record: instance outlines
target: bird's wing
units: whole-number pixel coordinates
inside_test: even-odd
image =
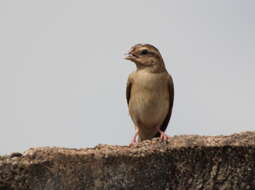
[[[126,88],[126,96],[127,104],[129,104],[129,102],[131,94],[132,82],[131,77],[129,77]]]
[[[169,77],[168,83],[169,99],[169,107],[168,112],[161,126],[160,125],[160,130],[163,131],[165,131],[168,125],[172,112],[173,105],[174,99],[174,86],[173,81],[170,75]]]

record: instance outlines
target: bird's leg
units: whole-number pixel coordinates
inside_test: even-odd
[[[136,144],[137,143],[138,129],[136,129],[136,132],[133,138],[132,139],[131,144]]]
[[[162,140],[166,140],[170,137],[164,133],[166,132],[164,132],[158,128],[158,132],[160,133],[160,139]]]

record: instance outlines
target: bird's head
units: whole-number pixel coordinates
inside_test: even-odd
[[[164,71],[165,69],[164,62],[162,57],[160,53],[157,48],[149,44],[138,44],[134,46],[133,46],[129,52],[128,51],[127,57],[124,58],[135,63],[137,67],[137,69],[144,69],[149,70],[153,72],[157,72]]]

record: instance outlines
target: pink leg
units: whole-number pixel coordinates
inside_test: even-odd
[[[168,139],[170,137],[164,133],[164,132],[159,129],[158,128],[158,132],[160,133],[160,139],[163,140],[163,141]]]
[[[132,139],[131,144],[136,144],[137,142],[138,130],[136,130],[136,132],[133,138]]]

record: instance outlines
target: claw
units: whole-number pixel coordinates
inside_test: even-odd
[[[138,132],[136,132],[130,144],[131,145],[133,145],[137,143],[137,140]]]
[[[164,141],[168,139],[170,137],[163,132],[164,131],[159,130],[160,135],[160,139]]]

